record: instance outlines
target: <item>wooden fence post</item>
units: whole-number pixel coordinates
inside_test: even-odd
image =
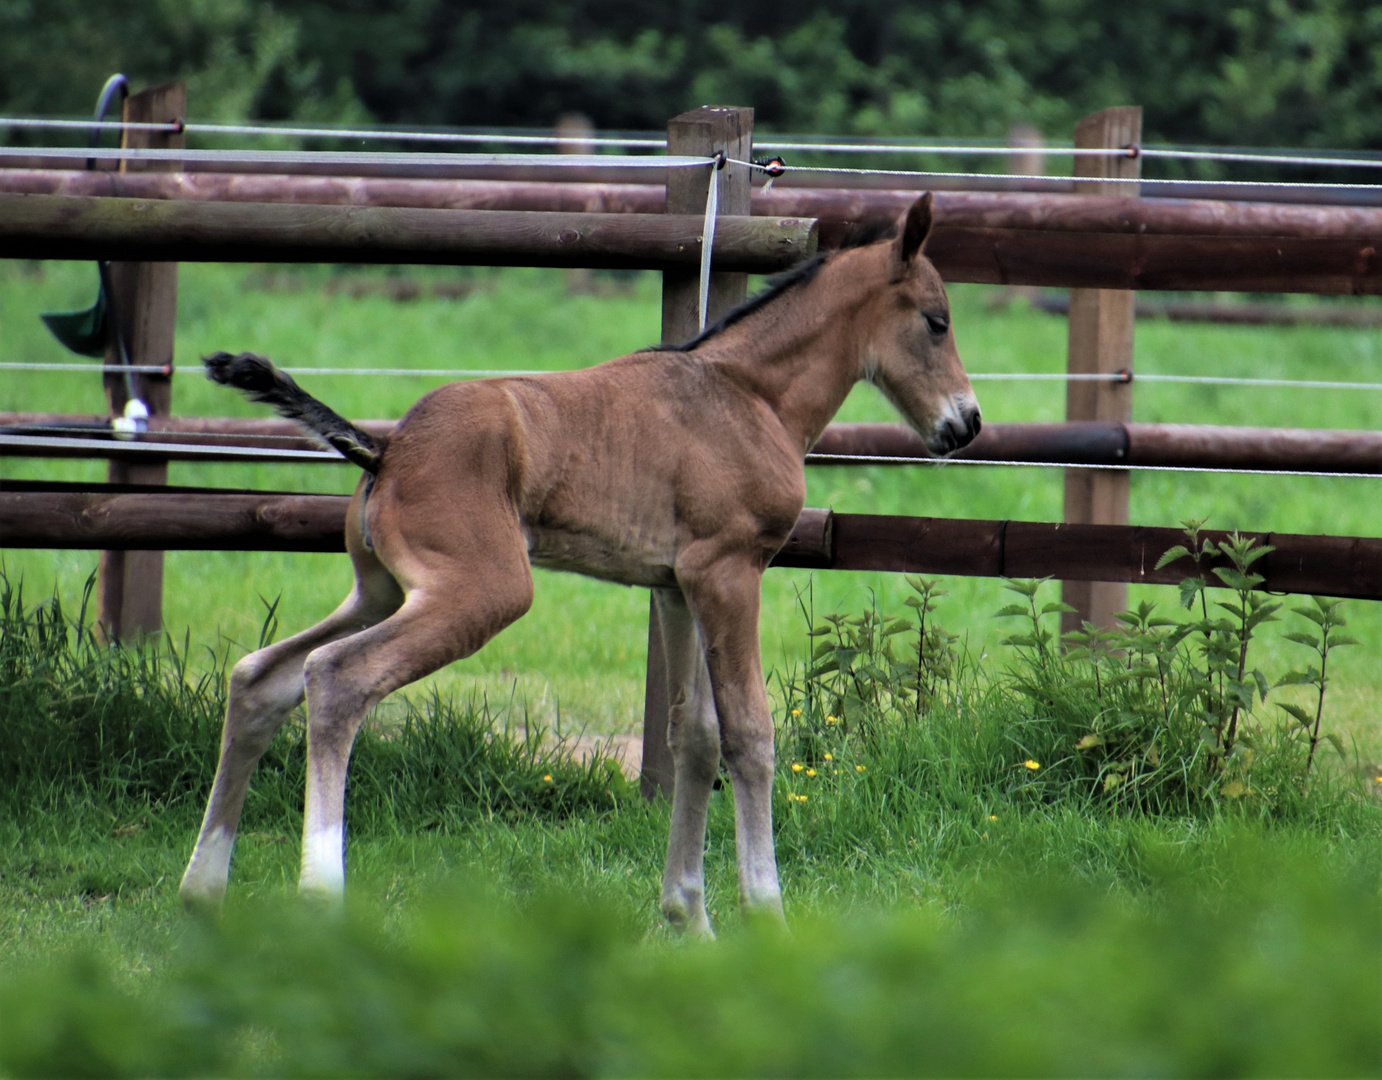
[[[110,263],[111,300],[116,318],[111,320],[111,332],[122,336],[131,365],[168,365],[169,375],[134,374],[132,385],[152,416],[168,416],[171,408],[171,381],[176,313],[177,263]],[[159,551],[105,551],[99,563],[98,619],[108,640],[125,641],[162,631],[163,552]],[[155,87],[129,97],[124,104],[124,121],[134,123],[158,123],[180,121],[186,117],[186,85],[179,82]],[[130,463],[110,461],[107,477],[111,483],[167,484],[167,463]],[[127,148],[183,148],[182,131],[125,131],[122,144]],[[111,415],[123,415],[128,398],[125,377],[117,372],[104,375],[104,386]],[[120,171],[178,171],[176,162],[124,162]],[[108,366],[121,363],[120,349],[113,337],[107,348],[105,361]]]
[[[1109,374],[1132,370],[1135,305],[1135,294],[1132,290],[1071,289],[1068,320],[1068,373],[1073,374]],[[1129,472],[1072,468],[1065,473],[1064,522],[1121,525],[1129,522]],[[1062,633],[1078,630],[1085,620],[1099,627],[1113,627],[1116,613],[1127,607],[1127,587],[1123,582],[1062,582],[1062,600],[1078,610],[1061,615]],[[1067,421],[1096,420],[1126,422],[1131,421],[1131,382],[1091,381],[1067,382]],[[1076,148],[1117,148],[1138,146],[1141,139],[1141,107],[1114,107],[1081,119],[1075,128]],[[1075,157],[1076,177],[1139,177],[1140,157],[1131,154],[1121,157]],[[1127,196],[1138,194],[1135,184],[1077,184],[1077,194]]]
[[[672,795],[674,776],[673,760],[667,743],[669,702],[665,659],[656,612],[650,601],[649,635],[641,777],[641,791],[647,799]],[[668,155],[709,157],[722,149],[731,160],[751,161],[753,114],[752,108],[705,107],[679,115],[668,122]],[[699,270],[692,269],[663,272],[662,341],[682,343],[698,333]],[[667,170],[667,214],[704,214],[711,174],[709,169],[680,168]],[[713,175],[719,186],[718,213],[743,216],[750,213],[750,170],[744,165],[729,165]],[[712,322],[746,298],[747,275],[740,273],[715,273],[711,275],[707,317]]]

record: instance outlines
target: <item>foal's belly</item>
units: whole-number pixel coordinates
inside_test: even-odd
[[[577,573],[622,584],[649,587],[669,586],[675,584],[674,572],[675,548],[672,537],[643,537],[631,532],[622,535],[608,530],[586,531],[530,525],[525,523],[523,527],[527,541],[530,561],[534,566]]]

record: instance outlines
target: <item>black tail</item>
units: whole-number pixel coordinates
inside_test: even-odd
[[[216,383],[236,388],[255,401],[270,405],[279,414],[302,425],[350,461],[371,474],[377,474],[381,466],[383,447],[379,442],[300,388],[292,378],[279,370],[267,358],[251,353],[232,354],[221,352],[202,358],[208,377]]]

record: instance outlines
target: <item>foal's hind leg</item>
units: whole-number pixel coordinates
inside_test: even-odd
[[[680,589],[655,589],[654,594],[667,663],[670,704],[668,738],[675,764],[673,807],[661,901],[662,912],[677,929],[699,936],[713,937],[704,903],[704,851],[708,806],[720,759],[720,733],[705,657],[695,622]]]
[[[338,899],[344,888],[344,801],[346,772],[352,744],[369,710],[391,692],[472,653],[527,610],[532,601],[532,578],[516,520],[490,543],[449,553],[447,564],[408,576],[415,582],[400,610],[377,626],[313,651],[305,666],[309,732],[308,767],[300,891]]]
[[[354,592],[332,615],[310,629],[242,658],[232,671],[218,767],[200,833],[179,890],[184,903],[196,906],[218,906],[226,889],[231,853],[250,779],[258,761],[287,716],[304,698],[303,663],[311,651],[381,621],[397,609],[403,597],[395,582],[377,564],[359,575]]]

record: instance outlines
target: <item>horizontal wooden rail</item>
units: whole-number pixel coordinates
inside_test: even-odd
[[[963,460],[1234,469],[1382,474],[1382,432],[1323,429],[1291,429],[1088,421],[1048,424],[987,424],[974,442],[953,456]],[[345,464],[338,454],[316,452],[317,444],[286,420],[154,417],[138,443],[115,441],[110,436],[109,419],[87,415],[0,413],[0,457],[83,457],[219,461],[242,458],[246,447],[265,460]],[[813,449],[808,464],[830,464],[825,458],[875,457],[905,459],[930,456],[922,439],[903,424],[831,424]],[[356,422],[371,434],[386,435],[393,429],[393,421],[365,420]],[[229,446],[227,441],[239,437],[239,446]]]
[[[775,566],[995,577],[1057,577],[1066,580],[1175,584],[1193,571],[1187,558],[1157,570],[1159,556],[1184,538],[1178,529],[857,515],[807,509],[774,562]],[[265,493],[210,493],[204,490],[74,490],[71,484],[54,491],[13,481],[0,483],[0,548],[340,551],[348,496]],[[1382,600],[1382,538],[1251,534],[1276,549],[1253,567],[1265,576],[1264,590]],[[1220,540],[1227,534],[1210,531],[1209,537]]]
[[[0,257],[198,262],[276,261],[285,262],[415,263],[652,269],[683,268],[699,264],[704,218],[698,215],[592,214],[174,201],[66,196],[0,194]],[[770,272],[791,266],[816,249],[815,221],[730,216],[718,218],[712,258],[717,271]]]
[[[1382,246],[1382,208],[1002,192],[937,192],[936,229],[927,249],[946,280],[1044,286],[1378,294],[1382,288],[1377,252]],[[106,195],[178,202],[253,202],[267,204],[580,213],[660,214],[665,206],[665,189],[647,184],[410,180],[278,175],[116,173],[0,170],[0,193]],[[836,247],[859,221],[898,217],[917,196],[914,190],[775,188],[754,191],[753,214],[780,219],[818,218],[820,246]],[[349,261],[390,261],[382,256]]]
[[[530,165],[520,166],[418,166],[405,163],[396,165],[326,164],[294,166],[293,179],[311,180],[409,181],[519,185],[534,184],[625,187],[630,179],[630,169],[613,166]],[[1043,195],[1072,193],[1078,185],[1069,177],[1050,176],[1035,180],[956,178],[891,173],[850,175],[847,180],[850,191],[865,192],[906,190],[914,196],[921,191],[997,194],[1025,193]],[[1230,189],[1237,200],[1272,203],[1350,206],[1382,206],[1382,186],[1295,188],[1246,181]],[[0,173],[77,173],[85,170],[82,159],[55,160],[31,154],[0,151]],[[1189,180],[1142,185],[1137,193],[1146,198],[1224,200],[1225,188]],[[281,167],[273,164],[189,162],[184,165],[187,175],[237,176],[246,178],[282,176]],[[789,172],[773,184],[774,193],[839,188],[840,174]],[[641,168],[636,172],[642,183],[664,189],[665,169]],[[800,159],[800,154],[788,154],[789,162]]]
[[[666,201],[663,185],[407,179],[218,173],[168,173],[0,169],[0,193],[116,197],[160,200],[593,213],[664,213]],[[1125,198],[1053,193],[935,192],[935,216],[939,227],[1182,235],[1216,235],[1357,238],[1382,235],[1382,208],[1208,200]],[[754,188],[751,197],[755,216],[822,218],[822,228],[866,219],[899,217],[917,197],[916,190],[801,189],[776,185],[772,189]]]

